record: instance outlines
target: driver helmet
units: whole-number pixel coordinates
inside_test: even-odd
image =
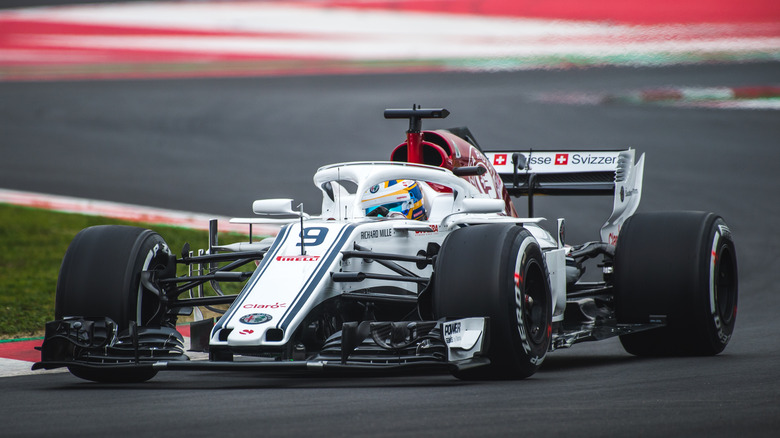
[[[385,216],[402,216],[408,219],[419,220],[427,220],[427,214],[423,202],[423,196],[422,191],[418,182],[411,180],[390,180],[370,187],[363,195],[361,204],[367,216],[372,215],[377,215],[376,210],[382,207],[387,208],[387,212],[379,213]]]

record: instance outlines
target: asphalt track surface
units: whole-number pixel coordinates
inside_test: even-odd
[[[319,165],[340,161],[385,159],[392,148],[403,140],[404,122],[381,119],[385,107],[445,106],[453,113],[448,120],[425,122],[426,128],[468,125],[486,150],[519,147],[580,149],[633,147],[647,154],[642,211],[689,209],[721,213],[735,234],[740,268],[740,304],[735,334],[725,352],[715,357],[641,359],[625,354],[617,340],[582,344],[550,354],[539,373],[526,380],[513,382],[461,382],[449,376],[331,378],[222,373],[164,373],[141,385],[99,385],[81,381],[65,373],[0,378],[2,436],[93,436],[97,435],[206,436],[258,434],[280,436],[478,436],[630,436],[774,436],[780,424],[780,328],[778,291],[780,190],[777,110],[723,110],[623,104],[586,106],[540,103],[534,97],[543,92],[615,92],[671,86],[741,86],[774,83],[780,75],[780,63],[761,64],[680,66],[667,68],[618,68],[516,72],[182,80],[22,83],[0,83],[0,187],[227,215],[248,216],[253,198],[295,196],[312,212],[320,211],[310,177]],[[538,200],[537,213],[548,218],[566,217],[571,243],[594,239],[610,208],[609,199]]]

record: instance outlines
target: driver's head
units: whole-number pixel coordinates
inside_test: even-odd
[[[375,216],[378,214],[383,216],[394,215],[401,215],[409,219],[420,220],[427,220],[427,214],[424,207],[422,191],[418,182],[411,180],[391,180],[376,185],[372,187],[364,193],[361,200],[361,204],[367,216]]]

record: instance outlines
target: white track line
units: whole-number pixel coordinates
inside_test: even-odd
[[[210,220],[216,218],[219,222],[219,230],[248,234],[248,225],[229,223],[229,217],[164,209],[112,202],[38,193],[4,189],[0,189],[0,203],[4,203],[22,206],[45,209],[55,211],[100,216],[136,222],[169,225],[201,230],[208,230]],[[269,235],[275,235],[278,231],[278,227],[254,225],[252,234]]]
[[[31,366],[32,362],[4,358],[0,358],[0,378],[5,377],[17,376],[41,373],[58,373],[67,372],[67,368],[63,368],[52,370],[31,371]]]

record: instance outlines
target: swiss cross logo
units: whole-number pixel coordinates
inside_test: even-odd
[[[507,154],[496,154],[494,158],[494,160],[493,164],[496,165],[503,165],[507,163]]]
[[[556,154],[555,157],[555,165],[566,165],[568,164],[568,160],[569,154]]]

